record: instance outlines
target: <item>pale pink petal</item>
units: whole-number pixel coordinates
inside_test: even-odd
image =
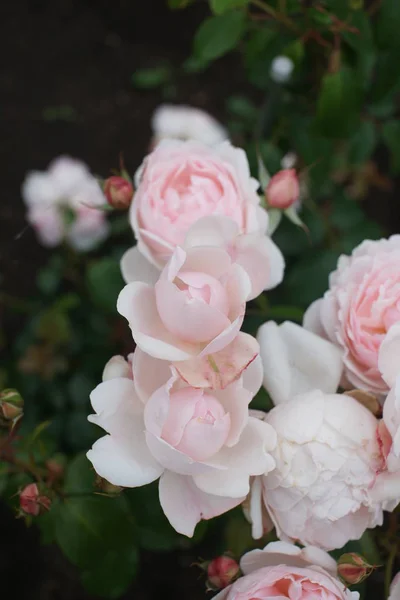
[[[102,376],[102,381],[117,378],[124,378],[133,379],[132,364],[121,355],[115,355],[107,362],[104,368]]]
[[[303,318],[303,327],[321,337],[326,337],[326,330],[322,324],[321,315],[321,310],[323,299],[318,299],[311,304],[306,311]]]
[[[257,394],[262,384],[263,378],[263,370],[262,361],[260,355],[257,356],[248,366],[242,373],[242,384],[244,388],[250,392],[253,397]]]
[[[262,291],[272,289],[281,283],[283,279],[285,265],[283,256],[277,246],[269,237],[259,234],[252,234],[239,237],[236,243],[235,262],[242,266],[249,276],[252,287],[251,293],[247,300],[255,299]]]
[[[137,346],[132,358],[132,366],[134,375],[135,387],[137,393],[142,402],[146,403],[155,391],[167,382],[171,377],[171,367],[169,362],[155,358],[144,352]]]
[[[167,331],[160,318],[157,309],[154,290],[151,286],[140,282],[127,284],[118,297],[117,306],[118,312],[127,319],[131,328],[134,340],[141,349],[156,358],[167,360],[185,360],[189,358],[194,354],[193,347],[175,338],[171,333]]]
[[[202,247],[215,247],[226,248],[240,233],[238,224],[231,218],[221,215],[210,215],[199,219],[189,229],[185,239],[185,248]]]
[[[205,493],[198,489],[190,477],[166,471],[160,479],[159,489],[160,503],[165,514],[173,527],[179,533],[192,537],[197,523],[202,519],[207,520],[220,515],[230,510],[239,504],[243,499],[224,498]]]
[[[206,472],[217,469],[218,467],[209,466],[209,465],[195,461],[185,454],[174,448],[163,440],[147,432],[146,437],[147,444],[152,454],[159,463],[169,470],[185,475],[193,475],[193,474]]]
[[[220,390],[213,392],[216,397],[230,416],[230,428],[229,435],[226,441],[226,446],[232,446],[237,443],[247,423],[249,414],[248,412],[248,408],[253,396],[247,389],[241,387],[239,383],[235,383],[222,390]]]
[[[258,355],[259,347],[255,338],[240,331],[231,343],[218,352],[204,356],[197,357],[189,360],[175,363],[176,368],[182,378],[193,387],[219,389],[223,389],[239,378],[243,372]]]
[[[139,250],[136,245],[125,252],[121,260],[120,264],[122,275],[126,283],[129,283],[139,281],[152,285],[154,285],[160,276],[160,272]]]
[[[220,334],[207,345],[199,354],[200,358],[210,354],[218,352],[224,348],[233,341],[238,334],[244,318],[244,306],[243,308],[243,312]]]
[[[380,346],[378,357],[378,366],[383,378],[388,385],[390,387],[394,386],[398,375],[400,374],[400,322],[391,326]]]
[[[186,258],[184,266],[184,271],[196,271],[200,273],[204,273],[217,279],[221,278],[230,268],[232,263],[231,258],[227,251],[225,249],[214,246],[210,247],[188,248],[187,251],[185,245],[186,254]]]

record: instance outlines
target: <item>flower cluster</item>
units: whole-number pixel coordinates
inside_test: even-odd
[[[191,537],[200,519],[210,519],[241,504],[256,539],[274,527],[282,544],[242,559],[244,577],[222,593],[224,598],[248,597],[317,598],[340,600],[355,598],[332,574],[323,551],[340,548],[382,522],[384,510],[393,510],[400,500],[400,322],[400,237],[361,244],[350,257],[342,256],[324,297],[309,307],[303,324],[267,322],[261,326],[256,339],[241,330],[247,303],[283,280],[284,262],[281,252],[268,235],[269,210],[285,210],[298,199],[299,191],[295,170],[284,171],[271,179],[262,203],[244,152],[228,142],[164,139],[146,157],[135,178],[135,194],[129,218],[138,243],[122,257],[121,269],[126,285],[119,294],[117,309],[129,324],[136,347],[131,356],[114,356],[104,368],[103,381],[90,395],[94,413],[88,418],[106,431],[87,454],[99,476],[116,486],[138,487],[159,479],[159,498],[164,512],[176,531]],[[251,410],[251,401],[263,384],[275,406],[267,413]],[[305,550],[289,545],[297,541],[307,546]]]

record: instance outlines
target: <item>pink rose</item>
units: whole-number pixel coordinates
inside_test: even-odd
[[[323,551],[310,547],[301,550],[295,546],[281,542],[269,543],[263,550],[256,550],[244,555],[240,564],[244,576],[215,596],[216,600],[253,600],[257,598],[268,600],[358,600],[359,596],[358,592],[351,592],[339,581],[335,573],[335,561]]]
[[[397,573],[397,574],[392,581],[390,589],[390,595],[388,599],[389,600],[400,600],[400,573]]]
[[[296,170],[292,168],[293,169],[284,169],[278,172],[273,176],[271,178],[266,189],[266,194],[267,202],[270,207],[285,210],[296,203],[299,199],[300,195],[300,186]]]
[[[379,353],[381,345],[391,327],[400,320],[400,235],[377,241],[365,241],[353,251],[351,256],[340,256],[337,269],[330,276],[330,288],[321,299],[313,303],[305,314],[304,327],[329,339],[344,351],[344,378],[343,385],[348,388],[355,387],[378,394],[387,394],[389,387],[380,374]]]
[[[296,396],[291,400],[278,405],[265,416],[265,420],[274,428],[277,434],[277,445],[271,453],[276,461],[276,468],[262,479],[262,485],[257,488],[258,497],[251,498],[250,520],[260,524],[262,520],[262,500],[281,539],[310,544],[329,550],[343,547],[350,539],[359,539],[367,528],[376,526],[382,522],[382,504],[370,498],[370,492],[384,463],[377,438],[377,420],[372,413],[350,396],[335,394],[328,394],[315,390]],[[258,525],[259,536],[263,532]]]
[[[90,421],[105,429],[108,435],[99,439],[87,455],[98,474],[114,485],[136,487],[152,482],[160,477],[160,501],[165,514],[177,531],[192,536],[196,523],[202,518],[208,519],[227,511],[241,503],[248,492],[250,476],[270,471],[275,465],[269,454],[276,441],[274,431],[268,424],[248,416],[248,406],[261,382],[260,362],[255,361],[241,379],[223,390],[204,390],[188,386],[167,362],[154,359],[137,348],[132,359],[133,379],[113,376],[98,386],[91,394],[91,402],[96,414],[89,417]]]
[[[182,245],[189,227],[202,217],[212,215],[223,215],[231,218],[237,223],[240,233],[267,232],[268,218],[266,211],[260,207],[260,200],[257,194],[258,182],[251,177],[246,155],[243,150],[234,147],[228,142],[224,142],[212,148],[206,145],[192,141],[182,142],[174,140],[165,140],[159,144],[145,160],[137,177],[135,200],[132,204],[130,216],[133,229],[138,242],[138,248],[146,258],[159,267],[164,265],[177,245]]]
[[[258,276],[254,274],[253,283],[249,273],[254,266],[247,263],[252,254],[250,244],[242,249],[232,250],[231,255],[223,246],[212,246],[212,238],[220,232],[211,230],[210,245],[188,245],[187,250],[177,247],[155,284],[138,281],[128,284],[120,294],[117,305],[118,311],[128,320],[135,341],[142,350],[157,358],[173,362],[183,378],[189,383],[197,387],[224,387],[236,379],[244,369],[258,354],[258,345],[255,339],[239,331],[243,320],[246,300],[252,298],[258,287]],[[232,252],[236,255],[237,263],[232,260]]]

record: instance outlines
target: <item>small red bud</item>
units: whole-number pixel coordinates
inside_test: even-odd
[[[300,193],[300,187],[298,177],[295,169],[284,169],[275,174],[270,180],[265,191],[267,203],[270,207],[284,210],[290,207],[299,199]]]
[[[362,556],[355,553],[346,553],[341,556],[338,561],[338,574],[342,581],[348,585],[354,585],[360,583],[369,576],[376,567],[376,566],[369,564]]]
[[[103,188],[108,203],[116,210],[126,210],[131,204],[134,192],[132,184],[126,178],[119,176],[112,176],[105,180]]]
[[[219,556],[211,561],[208,565],[207,570],[207,574],[208,578],[207,583],[210,588],[214,590],[223,589],[229,585],[238,577],[240,570],[238,563],[233,558],[226,556]]]
[[[19,500],[20,498],[20,507],[23,513],[27,515],[37,516],[50,509],[51,503],[50,498],[40,494],[39,489],[36,483],[33,483],[26,486],[20,493]]]

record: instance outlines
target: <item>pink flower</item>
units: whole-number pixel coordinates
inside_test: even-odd
[[[152,118],[152,127],[154,135],[154,143],[158,143],[161,139],[176,139],[197,141],[212,146],[217,144],[227,139],[229,135],[222,125],[206,112],[200,109],[191,106],[162,104],[155,111]]]
[[[310,547],[302,550],[293,545],[280,542],[269,543],[263,550],[256,550],[244,555],[240,564],[244,576],[215,596],[216,600],[253,600],[257,598],[268,600],[358,600],[359,596],[358,592],[351,592],[339,581],[335,574],[335,561],[323,551]]]
[[[383,463],[376,433],[378,421],[373,415],[353,398],[345,395],[327,394],[315,390],[298,396],[291,400],[278,405],[266,415],[265,419],[276,431],[278,438],[276,447],[272,452],[277,467],[263,478],[258,491],[281,539],[310,544],[329,550],[341,547],[351,539],[359,539],[366,528],[375,526],[382,522],[382,504],[372,501],[369,494]],[[260,524],[262,517],[257,511],[262,511],[262,501],[252,497],[250,518]]]
[[[231,557],[222,555],[212,560],[207,567],[207,585],[212,589],[216,590],[225,588],[238,576],[240,571],[239,564]]]
[[[133,358],[133,379],[117,377],[104,381],[91,393],[91,401],[96,414],[89,417],[90,421],[105,429],[108,435],[99,439],[87,455],[98,474],[114,485],[133,487],[144,485],[161,477],[159,490],[161,506],[174,528],[190,537],[198,520],[211,518],[240,504],[249,491],[249,477],[270,471],[275,465],[269,454],[276,441],[274,431],[268,424],[248,416],[248,406],[261,382],[261,369],[258,361],[252,363],[241,379],[223,390],[203,390],[188,386],[168,363],[153,358],[136,349]]]
[[[173,362],[183,378],[194,387],[224,387],[236,379],[258,353],[258,345],[255,339],[239,331],[243,320],[246,301],[258,294],[266,270],[259,273],[262,261],[250,239],[241,245],[241,239],[233,236],[228,253],[225,228],[213,227],[206,223],[199,223],[197,227],[206,227],[207,237],[195,227],[190,231],[185,249],[177,247],[154,285],[152,285],[153,273],[142,269],[143,280],[148,276],[149,283],[138,281],[128,284],[120,294],[117,305],[118,311],[127,318],[135,341],[142,350],[155,357]],[[229,230],[233,222],[219,218],[216,225],[227,225]]]
[[[98,183],[83,163],[68,157],[60,157],[51,163],[48,170],[44,172],[34,171],[28,174],[22,186],[22,195],[28,209],[27,218],[35,230],[42,244],[51,247],[57,246],[64,240],[77,250],[82,251],[89,250],[108,235],[109,228],[104,211],[100,209],[106,201]]]
[[[351,256],[340,256],[337,269],[330,276],[330,288],[321,299],[313,303],[305,314],[304,327],[329,339],[344,351],[344,378],[343,385],[348,388],[355,387],[378,394],[387,394],[389,387],[382,377],[379,362],[379,353],[382,342],[392,326],[400,320],[400,236],[396,235],[390,238],[377,241],[365,241],[353,251]]]
[[[234,220],[238,226],[240,233],[267,232],[268,218],[266,211],[260,207],[260,200],[257,194],[258,182],[251,177],[246,156],[243,150],[234,147],[228,142],[224,142],[213,148],[193,141],[181,142],[174,140],[165,140],[159,144],[145,160],[137,177],[135,200],[132,204],[130,216],[140,252],[156,266],[162,267],[178,245],[182,245],[190,227],[202,217],[212,215],[224,215]]]
[[[36,483],[28,484],[20,493],[19,498],[20,503],[20,507],[23,513],[27,515],[38,516],[44,512],[49,510],[51,505],[51,500],[45,496],[40,494],[39,489]]]
[[[292,169],[285,169],[278,172],[270,179],[266,191],[267,202],[270,207],[285,210],[296,203],[300,196],[300,187],[298,177],[295,169],[291,168]]]
[[[232,218],[215,215],[201,218],[188,229],[182,248],[186,251],[193,251],[202,252],[204,258],[202,262],[206,264],[212,254],[211,247],[222,249],[228,254],[232,262],[240,266],[246,273],[250,280],[251,288],[248,300],[255,298],[264,290],[268,290],[275,287],[282,281],[284,272],[284,260],[280,251],[268,236],[263,235],[259,232],[241,234],[238,225]],[[159,279],[159,270],[146,259],[136,246],[128,250],[124,255],[121,262],[121,268],[124,279],[128,283],[139,281],[153,284]]]

